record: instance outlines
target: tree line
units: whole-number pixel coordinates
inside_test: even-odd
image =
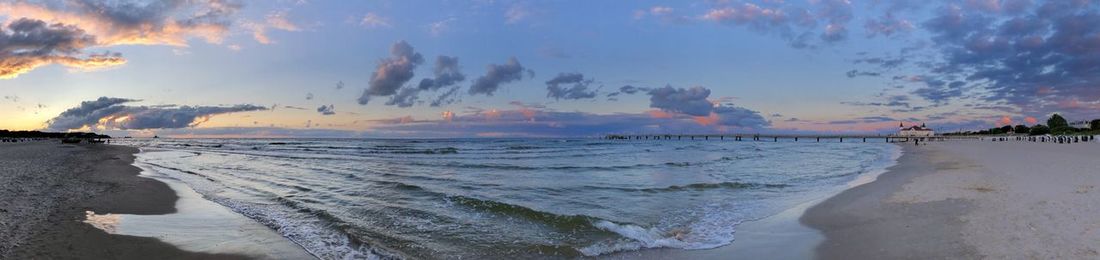
[[[1100,119],[1091,120],[1087,128],[1077,128],[1070,126],[1067,120],[1058,114],[1054,114],[1047,120],[1046,124],[1037,124],[1030,127],[1022,124],[1013,126],[1009,125],[991,128],[985,130],[950,133],[944,135],[993,135],[1014,134],[1045,135],[1049,134],[1054,135],[1094,134],[1100,133]]]
[[[68,133],[33,131],[18,131],[0,130],[0,138],[111,138],[110,136],[101,134],[82,132],[72,132]]]

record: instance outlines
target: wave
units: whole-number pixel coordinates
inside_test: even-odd
[[[558,166],[529,166],[510,164],[474,163],[450,162],[440,164],[434,163],[409,162],[406,164],[421,166],[436,166],[460,168],[472,168],[477,169],[481,168],[488,169],[513,170],[593,170],[597,171],[614,170],[620,170],[657,167],[661,166],[672,167],[687,167],[707,165],[723,161],[727,161],[751,158],[751,156],[738,156],[736,157],[722,157],[716,160],[695,162],[669,162],[654,164],[641,164],[621,165],[599,166],[576,166],[572,165]]]
[[[478,199],[459,195],[447,196],[448,200],[456,204],[465,206],[482,211],[497,214],[523,218],[564,230],[577,231],[598,231],[599,229],[593,225],[594,221],[601,220],[601,219],[594,217],[582,215],[560,215],[541,211],[517,205],[494,201]]]
[[[652,193],[686,191],[696,191],[716,189],[740,189],[763,188],[784,188],[789,187],[792,185],[784,184],[756,183],[732,182],[720,182],[718,183],[695,183],[684,185],[674,185],[665,187],[653,188],[640,188],[618,187],[594,186],[585,186],[585,188],[600,189],[611,189],[632,192],[645,192]]]
[[[566,231],[577,233],[602,233],[613,235],[611,239],[607,239],[582,246],[552,246],[551,250],[567,255],[577,254],[587,256],[595,256],[622,251],[636,250],[646,248],[661,248],[702,249],[713,248],[727,244],[732,240],[732,227],[726,227],[731,231],[724,237],[716,237],[701,231],[699,235],[693,234],[691,228],[675,229],[664,229],[656,227],[644,227],[640,225],[629,223],[618,223],[601,218],[583,215],[561,215],[537,210],[523,206],[494,201],[456,195],[447,197],[451,202],[486,212],[513,217],[519,217]],[[730,223],[734,226],[740,223]]]

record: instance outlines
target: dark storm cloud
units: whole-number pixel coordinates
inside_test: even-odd
[[[710,90],[702,87],[693,87],[688,89],[680,88],[675,88],[671,86],[667,86],[661,88],[653,89],[648,92],[650,96],[650,107],[660,109],[669,112],[681,113],[696,116],[708,116],[713,110],[714,105],[706,99],[710,96]]]
[[[381,60],[372,75],[367,88],[358,100],[358,103],[363,105],[367,104],[371,96],[391,96],[396,94],[398,89],[413,78],[415,69],[423,60],[422,56],[414,51],[413,47],[404,41],[401,41],[394,44],[391,48],[391,57]]]
[[[595,80],[591,79],[586,79],[581,73],[560,73],[559,75],[546,82],[548,91],[547,96],[557,100],[564,99],[575,99],[573,100],[594,98],[596,94],[595,90],[589,90],[588,87]]]
[[[418,86],[419,90],[437,90],[441,88],[453,85],[465,80],[465,76],[460,70],[457,57],[443,56],[438,56],[433,68],[434,78],[426,78],[421,80]]]
[[[486,74],[476,79],[469,89],[467,94],[474,95],[482,94],[491,96],[499,88],[501,84],[522,80],[525,73],[532,77],[534,73],[532,70],[523,67],[516,58],[512,57],[504,65],[492,64],[488,65]]]
[[[97,127],[125,129],[179,128],[198,125],[214,115],[238,112],[267,110],[267,107],[251,105],[238,105],[226,107],[204,106],[126,106],[121,104],[138,100],[102,97],[96,100],[83,102],[78,106],[67,110],[47,122],[49,130],[61,131],[86,127]]]
[[[335,114],[334,105],[329,104],[331,105],[321,105],[321,106],[317,108],[317,112],[318,112],[323,115],[333,115]]]

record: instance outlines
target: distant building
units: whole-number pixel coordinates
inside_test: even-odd
[[[899,123],[899,131],[897,136],[906,137],[929,137],[934,136],[934,132],[931,128],[927,128],[923,123],[919,126],[904,127],[904,123]]]
[[[1070,122],[1069,125],[1070,127],[1079,128],[1090,128],[1090,121],[1072,121],[1074,122]]]

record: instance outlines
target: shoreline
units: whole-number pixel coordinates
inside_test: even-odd
[[[1094,188],[1100,185],[1100,176],[1094,174],[1100,163],[1094,156],[1100,152],[1100,145],[1092,144],[1054,145],[1041,143],[960,141],[956,142],[931,142],[921,146],[904,146],[905,154],[898,164],[874,182],[845,191],[809,209],[801,219],[803,223],[825,234],[825,241],[815,248],[815,257],[823,259],[888,259],[975,258],[1092,259],[1100,257],[1100,249],[1094,242],[1100,240],[1100,222],[1094,216],[1100,213],[1100,206],[1094,204],[1100,197]]]
[[[167,185],[156,180],[139,177],[140,169],[132,165],[137,148],[113,145],[62,144],[51,141],[46,141],[5,144],[0,157],[4,165],[20,165],[16,167],[6,167],[13,179],[9,179],[2,192],[4,197],[13,197],[5,200],[3,219],[8,230],[15,239],[4,242],[0,255],[13,258],[34,259],[92,258],[105,259],[192,258],[217,259],[249,259],[240,255],[187,252],[154,238],[110,234],[83,222],[88,211],[146,215],[170,214],[176,212],[174,202],[179,198]],[[12,220],[31,220],[14,226]]]
[[[821,196],[797,204],[792,207],[763,218],[745,221],[737,225],[735,233],[736,239],[729,244],[712,249],[691,250],[672,248],[658,248],[621,252],[609,255],[594,257],[600,259],[765,259],[815,259],[815,248],[826,239],[822,232],[800,221],[808,210],[833,197],[852,189],[873,183],[899,165],[908,152],[905,145],[899,143],[896,152],[888,155],[887,164],[857,176],[835,190],[823,190]]]
[[[157,230],[158,227],[180,227],[180,221],[196,217],[196,212],[208,212],[213,208],[197,206],[205,200],[192,194],[181,193],[181,184],[173,184],[163,179],[149,176],[134,163],[139,148],[117,145],[91,144],[60,144],[51,140],[3,145],[0,151],[0,163],[6,166],[4,177],[9,178],[0,193],[5,199],[0,210],[0,222],[5,228],[3,236],[16,238],[0,242],[0,258],[59,259],[89,258],[98,259],[241,259],[272,258],[273,254],[266,255],[246,250],[225,250],[227,243],[221,239],[227,233],[237,233],[250,236],[264,232],[275,233],[262,225],[246,218],[251,224],[225,217],[200,219],[211,223],[228,222],[233,225],[227,229],[191,230],[185,234]],[[186,237],[198,234],[191,243],[205,246],[192,246],[186,251],[178,240],[171,237]],[[200,241],[204,234],[217,240]],[[270,236],[258,236],[271,240]],[[107,213],[99,216],[94,212]],[[289,241],[279,235],[278,239]],[[137,236],[128,233],[142,234]]]
[[[962,224],[956,219],[973,206],[966,201],[952,200],[920,205],[906,204],[892,204],[885,201],[891,198],[892,194],[917,177],[933,173],[937,170],[935,165],[928,163],[935,151],[926,146],[913,146],[903,145],[904,154],[893,167],[872,182],[849,189],[835,195],[808,209],[800,219],[801,223],[819,231],[826,238],[814,248],[815,258],[830,259],[873,259],[922,258],[971,258],[976,257],[973,249],[965,246],[960,237],[944,236],[959,228]]]

